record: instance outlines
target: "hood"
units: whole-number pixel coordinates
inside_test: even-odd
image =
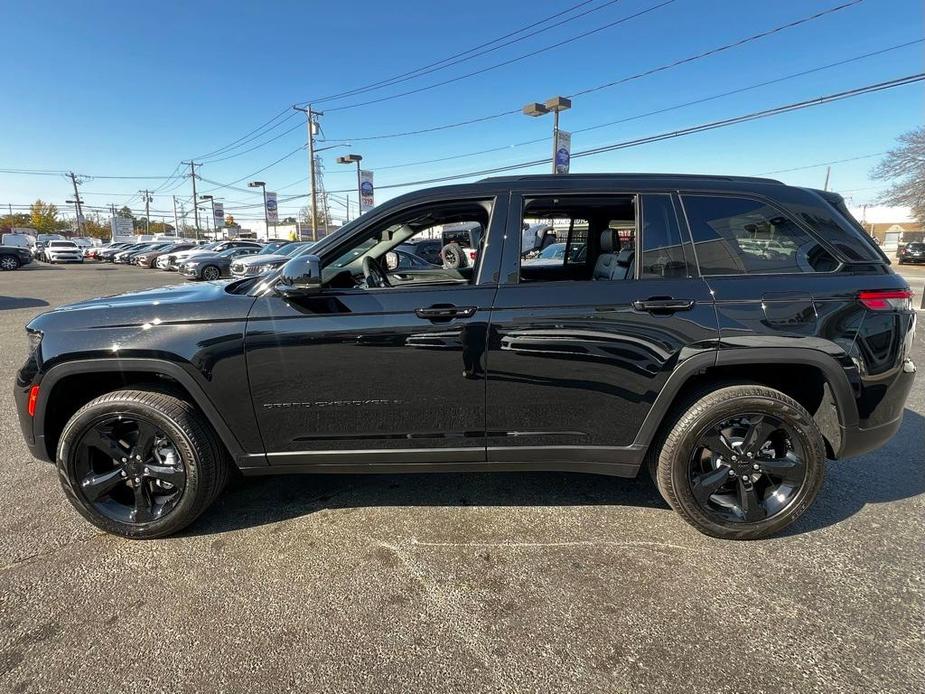
[[[206,251],[208,252],[199,252],[181,259],[185,261],[196,262],[209,260],[210,261],[218,261],[227,260],[229,259],[216,253]]]
[[[30,322],[29,327],[43,332],[76,329],[83,330],[102,328],[142,328],[154,326],[185,324],[203,321],[223,320],[245,317],[253,300],[249,297],[226,293],[225,288],[229,280],[191,284],[181,284],[91,299],[61,306],[40,315]]]

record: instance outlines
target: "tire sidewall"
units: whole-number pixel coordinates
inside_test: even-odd
[[[115,399],[106,402],[90,403],[75,414],[65,427],[60,438],[56,456],[56,463],[62,487],[68,499],[87,520],[107,532],[138,539],[158,537],[170,534],[187,525],[189,521],[188,516],[199,508],[198,501],[205,492],[201,483],[200,466],[195,447],[183,429],[169,417],[149,406],[127,399]],[[138,526],[122,523],[99,513],[80,491],[75,471],[75,445],[90,426],[117,413],[149,420],[167,434],[176,446],[186,472],[186,486],[180,499],[166,517]]]
[[[712,407],[700,410],[695,406],[679,420],[676,429],[680,434],[672,446],[664,448],[659,463],[659,476],[669,473],[672,496],[675,502],[683,507],[684,514],[706,533],[717,537],[747,539],[773,534],[794,522],[813,502],[824,478],[825,452],[824,445],[811,417],[804,409],[795,403],[796,407],[776,398],[759,395],[735,396]],[[702,510],[693,495],[689,480],[690,457],[705,428],[716,422],[752,412],[768,414],[784,420],[797,435],[807,472],[803,484],[786,509],[776,514],[773,518],[757,522],[728,522],[712,516]],[[660,489],[666,486],[663,479]]]
[[[5,271],[13,271],[19,268],[20,266],[19,260],[14,256],[10,255],[4,255],[0,257],[0,261],[6,260],[8,258],[13,260],[14,265],[11,267],[5,267],[0,264],[0,270]]]

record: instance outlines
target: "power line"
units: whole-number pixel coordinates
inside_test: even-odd
[[[383,102],[419,93],[460,81],[533,57],[543,52],[561,47],[649,13],[675,2],[677,0],[664,0],[659,3],[612,22],[561,41],[543,47],[487,67],[433,84],[392,95],[336,107],[326,107],[326,112],[340,111]],[[854,4],[864,0],[853,0]]]
[[[752,35],[695,55],[612,82],[583,90],[572,95],[591,93],[619,83],[623,83],[696,61],[728,50],[746,45],[776,33],[814,21],[862,2],[864,0],[855,0],[851,2],[828,9],[789,23]],[[461,127],[521,113],[520,109],[510,110],[456,122],[414,130],[401,132],[359,137],[346,137],[341,139],[357,142],[412,136]]]
[[[602,5],[590,9],[505,43],[500,42],[539,26],[591,3],[594,0],[585,1],[517,30],[478,45],[449,57],[399,75],[350,90],[308,100],[303,104],[329,101],[380,89],[423,76],[475,58],[480,58],[489,53],[512,45],[610,6],[622,0],[609,0]],[[489,48],[496,43],[500,45]]]
[[[222,147],[202,155],[195,157],[195,159],[203,159],[214,156],[229,150],[242,141],[261,130],[289,112],[288,107],[277,114],[268,121],[234,141]],[[278,123],[274,128],[282,123]]]
[[[620,142],[574,153],[571,158],[579,158],[676,138],[795,111],[911,84],[925,80],[925,72],[869,85],[862,87],[746,114],[647,137]],[[537,160],[446,176],[407,182],[376,186],[380,190],[430,184],[488,175],[548,164],[548,157]],[[352,192],[352,188],[330,192],[341,193]],[[305,196],[288,196],[285,201]]]
[[[858,156],[845,159],[823,162],[786,169],[782,169],[771,171],[761,172],[755,175],[769,175],[781,173],[787,173],[837,164],[855,161],[882,156],[888,152],[880,152],[876,153]]]

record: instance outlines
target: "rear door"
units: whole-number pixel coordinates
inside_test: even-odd
[[[493,308],[488,360],[487,448],[489,461],[504,463],[599,463],[635,469],[639,447],[633,444],[645,418],[674,367],[689,357],[716,349],[717,323],[709,289],[697,273],[688,234],[678,222],[678,197],[669,191],[641,194],[634,191],[588,195],[537,193],[525,190],[512,195],[502,270],[503,279]],[[567,249],[558,268],[522,255],[519,239],[523,225],[550,224]]]

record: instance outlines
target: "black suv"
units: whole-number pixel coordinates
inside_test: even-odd
[[[65,493],[81,515],[107,531],[138,539],[168,535],[191,523],[220,492],[233,465],[246,475],[299,472],[315,473],[485,470],[568,470],[631,477],[647,467],[669,504],[701,532],[723,538],[756,539],[781,530],[808,509],[821,485],[826,460],[855,456],[883,445],[898,429],[915,369],[909,357],[915,322],[910,289],[833,193],[785,186],[775,180],[718,176],[582,174],[499,178],[409,193],[378,207],[269,275],[222,283],[168,287],[83,302],[41,314],[27,326],[30,350],[14,385],[24,436],[35,456],[56,462]],[[435,238],[462,225],[483,230],[469,266],[386,269],[385,255],[413,238]],[[522,263],[524,225],[548,224],[566,248],[558,262]]]

